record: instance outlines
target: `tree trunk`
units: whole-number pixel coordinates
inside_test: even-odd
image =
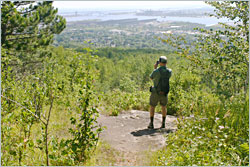
[[[45,135],[46,149],[46,165],[49,166],[49,162],[48,151],[48,124],[46,124],[45,127]]]
[[[49,111],[45,126],[45,135],[46,149],[46,165],[49,166],[49,158],[48,143],[48,129],[50,118],[51,113],[53,105],[54,97],[52,97]]]
[[[247,74],[244,86],[244,93],[245,99],[246,101],[247,93],[249,92],[247,92],[249,80],[249,64],[248,67]]]

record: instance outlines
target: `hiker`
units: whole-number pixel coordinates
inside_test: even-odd
[[[148,127],[149,129],[153,129],[154,127],[154,123],[153,125],[155,107],[156,107],[158,103],[159,101],[162,108],[162,124],[160,128],[165,128],[165,121],[167,112],[166,107],[168,100],[169,84],[169,80],[171,76],[172,72],[171,69],[166,68],[167,60],[166,56],[161,56],[154,66],[154,70],[150,76],[150,77],[153,81],[154,86],[152,87],[151,85],[150,90],[151,94],[150,99],[150,122]],[[158,68],[157,69],[159,63],[160,67]]]

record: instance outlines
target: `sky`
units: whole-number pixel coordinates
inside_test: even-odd
[[[211,7],[202,1],[54,1],[53,5],[60,10],[61,9],[155,9],[174,8],[181,9],[194,8]]]

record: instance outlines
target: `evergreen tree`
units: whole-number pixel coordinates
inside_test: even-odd
[[[1,4],[1,10],[2,14],[1,21],[2,21],[1,28],[1,40],[2,48],[6,49],[6,57],[2,57],[3,59],[3,63],[6,63],[7,59],[8,59],[10,65],[14,66],[20,65],[24,66],[31,63],[33,64],[42,61],[41,58],[47,56],[48,52],[44,50],[53,42],[53,38],[54,34],[58,34],[63,31],[66,26],[66,20],[61,16],[57,15],[58,10],[53,8],[51,1],[38,2],[32,1],[3,1]]]

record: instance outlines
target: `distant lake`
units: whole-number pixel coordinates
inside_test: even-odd
[[[61,13],[61,15],[65,17],[67,22],[77,21],[90,20],[102,20],[100,21],[115,20],[128,19],[137,18],[138,20],[157,19],[157,21],[163,22],[166,21],[175,21],[196,23],[203,24],[207,26],[218,24],[218,22],[228,22],[228,20],[226,19],[218,19],[214,17],[180,17],[168,16],[164,17],[158,16],[137,16],[137,15],[133,13],[123,14],[116,15],[110,14],[107,12],[84,12],[82,13],[78,12],[76,13]]]

